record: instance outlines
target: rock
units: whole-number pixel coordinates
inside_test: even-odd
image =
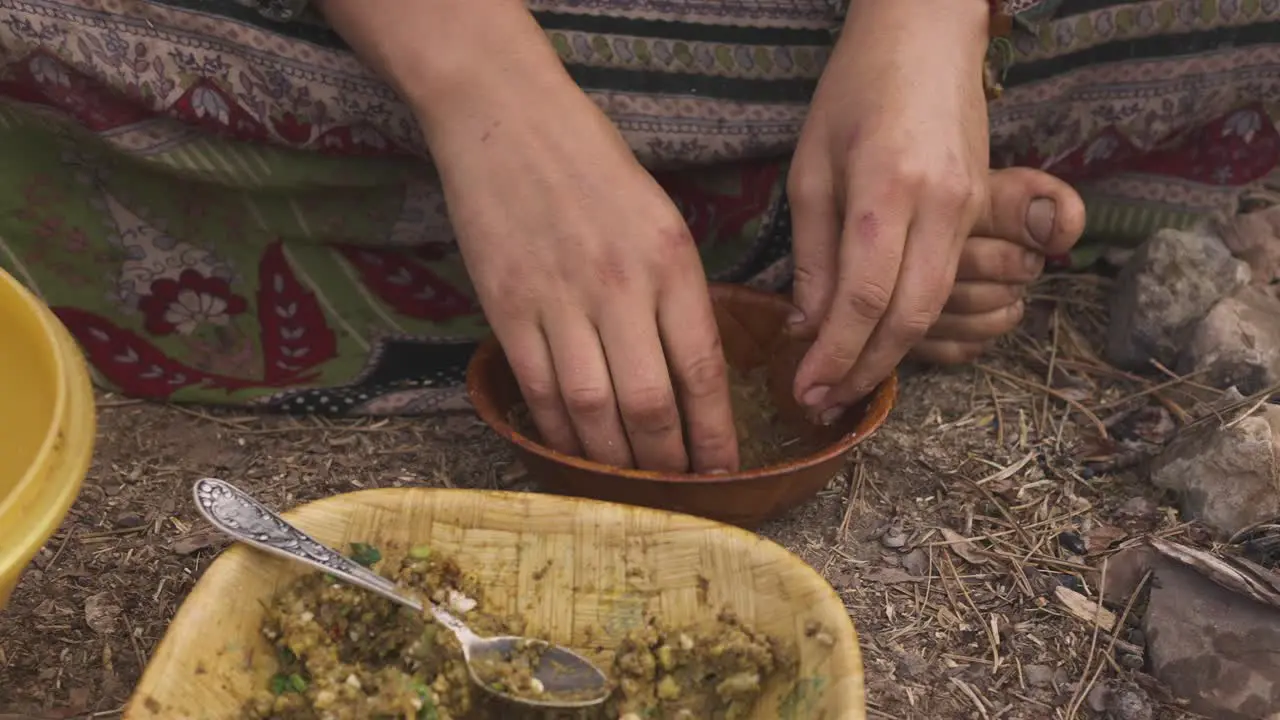
[[[1110,299],[1111,317],[1106,350],[1107,358],[1116,365],[1133,369],[1145,369],[1152,357],[1169,366],[1176,364],[1179,352],[1194,327],[1218,301],[1250,282],[1251,275],[1247,265],[1235,259],[1220,239],[1207,232],[1191,232],[1167,229],[1156,233],[1140,246],[1119,274]]]
[[[1280,515],[1280,469],[1276,458],[1280,448],[1280,406],[1264,405],[1257,413],[1225,428],[1214,422],[1190,428],[1179,435],[1152,461],[1150,475],[1153,485],[1178,493],[1183,514],[1188,518],[1202,521],[1228,536],[1252,524]]]
[[[901,563],[903,568],[915,576],[922,577],[929,575],[931,569],[929,557],[923,550],[916,548],[909,552],[901,558]]]
[[[1155,575],[1143,625],[1151,674],[1190,702],[1189,710],[1220,720],[1256,720],[1280,714],[1280,655],[1274,650],[1280,646],[1280,611],[1237,594],[1189,569],[1162,558],[1152,564]]]
[[[1106,711],[1111,692],[1109,686],[1103,682],[1098,682],[1089,691],[1086,697],[1086,703],[1095,713],[1102,713]]]
[[[1023,667],[1023,674],[1025,679],[1028,684],[1034,687],[1049,687],[1053,684],[1054,678],[1054,673],[1053,669],[1046,665],[1032,664]]]
[[[896,549],[904,547],[907,541],[907,534],[901,524],[897,523],[892,523],[886,530],[880,538],[882,545],[887,548]]]
[[[1154,709],[1151,701],[1146,692],[1136,686],[1125,686],[1111,689],[1104,702],[1106,717],[1110,720],[1152,720],[1154,713]]]
[[[1245,287],[1218,302],[1195,327],[1186,346],[1179,356],[1176,367],[1180,373],[1202,372],[1198,380],[1219,387],[1236,385],[1245,393],[1255,393],[1280,382],[1280,300],[1263,288]]]
[[[1271,207],[1259,211],[1236,215],[1227,220],[1214,223],[1211,230],[1222,239],[1225,245],[1232,253],[1250,266],[1254,284],[1267,284],[1280,278],[1280,207]]]

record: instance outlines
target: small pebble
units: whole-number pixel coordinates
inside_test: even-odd
[[[145,519],[139,515],[135,514],[124,514],[117,518],[116,525],[121,528],[134,528],[139,527],[145,524]]]
[[[1135,686],[1131,686],[1113,690],[1109,693],[1105,705],[1108,720],[1152,720],[1155,713],[1150,699],[1143,690]]]
[[[1117,663],[1121,666],[1130,669],[1137,670],[1142,668],[1144,664],[1144,659],[1140,656],[1132,653],[1122,652],[1117,652]]]
[[[907,535],[901,526],[895,523],[889,527],[881,538],[881,542],[885,547],[893,549],[904,547],[907,540]]]
[[[927,553],[920,549],[916,548],[901,557],[901,563],[902,567],[913,575],[919,577],[923,577],[928,575],[930,571],[930,565]]]
[[[1072,531],[1063,531],[1058,536],[1058,541],[1061,546],[1069,552],[1075,555],[1085,555],[1087,552],[1087,546],[1084,539],[1079,533]]]
[[[1106,712],[1111,693],[1111,691],[1106,683],[1098,683],[1091,689],[1086,697],[1086,704],[1094,711],[1098,713]]]
[[[1048,666],[1037,664],[1023,666],[1023,674],[1028,684],[1034,687],[1048,687],[1053,684],[1054,670]]]

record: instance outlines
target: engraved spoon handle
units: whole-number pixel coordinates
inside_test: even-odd
[[[418,601],[400,592],[395,584],[316,540],[290,524],[246,493],[227,482],[214,478],[202,478],[194,484],[193,493],[197,507],[203,516],[218,529],[233,538],[272,554],[303,563],[421,612],[424,606]]]

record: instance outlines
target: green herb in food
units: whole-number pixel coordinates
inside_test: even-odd
[[[379,550],[371,545],[364,543],[350,543],[351,559],[365,567],[371,567],[381,560],[382,556]]]

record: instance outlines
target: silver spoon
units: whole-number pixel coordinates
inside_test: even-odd
[[[610,689],[605,674],[586,658],[563,647],[548,644],[543,641],[514,636],[480,637],[456,617],[433,603],[423,603],[402,593],[394,583],[308,536],[244,492],[224,480],[205,478],[195,481],[193,492],[197,507],[203,516],[218,529],[235,539],[270,553],[310,565],[353,585],[361,587],[419,612],[429,610],[435,619],[455,634],[460,643],[472,680],[487,691],[510,702],[531,707],[551,709],[577,709],[599,705],[610,695]],[[530,644],[544,647],[533,676],[542,684],[544,698],[530,698],[494,688],[477,673],[476,661],[503,661]]]

